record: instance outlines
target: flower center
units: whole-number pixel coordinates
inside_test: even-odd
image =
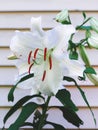
[[[49,69],[51,70],[53,66],[52,61],[52,53],[53,49],[49,49],[49,50],[46,48],[43,49],[43,51],[38,48],[36,49],[35,49],[34,53],[31,51],[29,52],[28,59],[28,64],[30,64],[28,72],[29,72],[29,75],[31,70],[31,69],[34,64],[40,65],[42,62],[42,58],[45,63],[47,66],[47,61],[48,63],[48,67],[50,68],[45,69],[42,76],[42,81],[44,81],[46,76],[46,70]],[[33,57],[32,54],[32,52],[33,53]],[[40,60],[39,61],[39,62],[36,61]]]

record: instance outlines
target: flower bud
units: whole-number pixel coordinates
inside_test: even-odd
[[[95,85],[98,85],[98,74],[87,74],[87,76],[91,82]]]
[[[88,38],[88,42],[91,47],[98,49],[98,34],[92,33],[90,37]]]
[[[90,26],[91,24],[92,29],[98,33],[98,19],[95,19],[93,16],[90,21]]]
[[[56,21],[61,23],[64,24],[71,24],[68,13],[68,10],[65,9],[63,10],[59,13],[56,15]]]
[[[86,66],[90,66],[90,62],[88,57],[87,54],[85,47],[82,45],[79,46],[79,51],[80,55]]]

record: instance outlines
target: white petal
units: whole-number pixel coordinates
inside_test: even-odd
[[[16,66],[18,69],[19,75],[22,75],[28,73],[29,69],[29,65],[30,66],[27,62],[25,62],[22,60],[17,60],[16,65]]]
[[[38,35],[43,36],[44,35],[44,31],[42,30],[41,21],[41,17],[37,17],[37,18],[32,17],[31,20],[31,31],[38,34]]]
[[[20,31],[16,32],[16,35],[12,38],[11,42],[10,47],[13,52],[18,58],[22,56],[22,57],[27,58],[29,53],[31,50],[34,51],[36,47],[37,48],[42,48],[43,47],[42,42],[42,38],[37,35],[33,35],[32,33],[28,32],[18,32]]]
[[[83,77],[83,73],[85,69],[84,65],[79,62],[80,61],[72,60],[65,58],[66,60],[61,64],[63,64],[64,74],[66,76],[73,76],[78,77],[79,76]]]
[[[41,82],[40,89],[39,89],[43,94],[50,95],[55,95],[60,88],[61,87],[61,83],[63,78],[62,71],[59,65],[59,62],[55,59],[52,57],[53,59],[52,58],[53,65],[51,70],[49,69],[49,65],[46,71],[46,75],[45,80]]]
[[[74,27],[71,25],[62,25],[62,26],[57,28],[59,31],[60,29],[60,36],[59,34],[60,37],[59,42],[56,47],[54,51],[53,50],[53,55],[56,57],[61,58],[69,52],[67,52],[68,46],[68,42],[72,33],[76,32],[75,31]]]
[[[60,44],[61,44],[61,43],[65,38],[67,42],[68,41],[71,35],[71,34],[75,32],[75,28],[71,25],[60,25],[56,27],[51,30],[47,31],[45,37],[47,40],[47,42],[43,43],[47,46],[45,47],[52,48],[53,48]]]

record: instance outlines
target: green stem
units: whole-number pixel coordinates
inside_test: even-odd
[[[42,110],[42,115],[39,123],[38,130],[42,130],[45,120],[47,109],[48,111],[48,105],[51,97],[50,95],[47,99],[47,100],[45,104],[45,105]]]
[[[92,18],[89,18],[80,25],[76,27],[76,30],[82,29],[80,28]]]

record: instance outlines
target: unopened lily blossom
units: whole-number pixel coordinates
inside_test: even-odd
[[[67,53],[68,43],[71,34],[75,33],[75,29],[71,24],[69,25],[62,25],[60,24],[56,27],[48,31],[44,31],[42,28],[41,23],[41,17],[35,18],[33,17],[31,20],[31,31],[29,32],[24,32],[16,31],[15,35],[12,39],[10,47],[14,55],[19,59],[17,65],[17,66],[19,70],[19,77],[17,78],[21,78],[24,74],[30,73],[34,73],[34,77],[23,82],[17,85],[21,88],[24,89],[31,89],[31,94],[35,94],[40,92],[46,95],[55,95],[57,92],[62,86],[63,75],[64,76],[83,76],[84,66],[77,61],[69,59],[68,52]]]
[[[91,35],[88,39],[88,42],[91,47],[98,49],[98,34],[96,33],[91,33]]]

